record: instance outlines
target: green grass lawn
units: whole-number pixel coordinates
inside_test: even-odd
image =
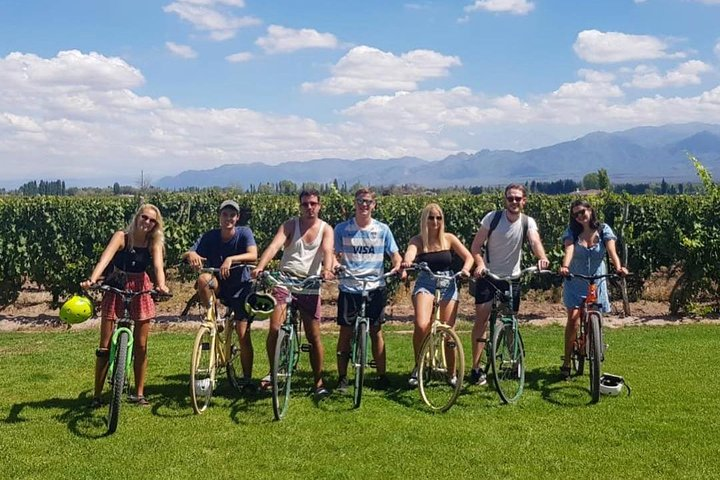
[[[632,389],[632,396],[602,397],[600,403],[590,406],[587,377],[561,383],[558,373],[562,333],[561,327],[524,328],[528,384],[518,405],[503,406],[491,387],[467,387],[451,411],[434,415],[424,408],[417,391],[404,387],[413,362],[409,334],[389,328],[386,334],[392,389],[383,392],[367,389],[360,410],[351,410],[351,397],[335,394],[317,405],[305,394],[310,385],[308,355],[301,357],[300,373],[286,419],[273,422],[271,399],[261,394],[237,398],[223,380],[209,411],[195,416],[189,404],[188,385],[192,333],[153,333],[150,340],[150,365],[146,393],[153,406],[147,409],[124,403],[117,433],[104,437],[106,409],[88,410],[97,332],[0,333],[0,479],[111,478],[145,479],[224,478],[599,478],[720,478],[720,429],[717,325],[693,325],[677,327],[635,327],[606,331],[609,348],[603,371],[624,375]],[[327,382],[333,387],[336,380],[334,356],[336,334],[325,335]],[[268,372],[264,349],[265,331],[255,333],[256,358],[255,379]],[[469,325],[461,325],[462,337],[469,357]]]

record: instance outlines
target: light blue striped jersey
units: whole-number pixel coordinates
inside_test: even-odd
[[[341,255],[341,264],[356,276],[362,278],[372,278],[382,275],[384,271],[383,264],[384,254],[392,255],[399,250],[392,233],[387,225],[374,219],[366,228],[359,228],[354,217],[337,225],[334,230],[335,244],[335,252]],[[340,281],[340,289],[345,292],[354,293],[362,293],[362,283],[353,279],[345,278]],[[367,283],[367,289],[372,290],[385,285],[383,281]]]

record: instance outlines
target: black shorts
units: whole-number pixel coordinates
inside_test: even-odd
[[[509,290],[509,282],[505,281],[498,281],[485,277],[477,278],[475,289],[475,304],[477,305],[486,303],[492,301],[497,291],[500,290],[503,294]],[[519,311],[520,301],[520,285],[519,281],[513,281],[513,311],[517,313]]]
[[[245,309],[245,300],[250,293],[253,285],[249,282],[243,282],[242,284],[232,286],[221,281],[220,286],[219,297],[223,304],[227,306],[233,310],[236,320],[243,321],[251,321]]]
[[[353,326],[357,317],[360,313],[362,298],[362,293],[351,293],[340,291],[337,306],[337,324],[341,326]],[[365,314],[370,320],[370,325],[379,325],[385,322],[385,318],[384,309],[386,301],[386,288],[382,287],[369,292],[369,296]]]

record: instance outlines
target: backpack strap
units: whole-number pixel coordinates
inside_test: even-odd
[[[485,256],[488,262],[490,262],[489,249],[489,240],[492,233],[497,227],[501,219],[501,216],[503,213],[502,209],[497,211],[495,211],[494,215],[491,221],[488,234],[486,239],[485,248]]]

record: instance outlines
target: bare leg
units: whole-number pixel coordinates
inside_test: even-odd
[[[136,322],[134,332],[134,344],[133,348],[134,360],[134,370],[136,389],[136,395],[140,397],[144,396],[144,388],[147,366],[147,341],[150,328],[150,320]]]
[[[240,358],[244,377],[248,379],[252,377],[252,370],[254,358],[254,352],[251,337],[251,324],[246,321],[236,321],[236,329],[240,346]]]
[[[341,325],[337,345],[337,361],[338,375],[342,377],[347,375],[347,368],[349,361],[351,340],[353,333],[353,327],[344,325]]]
[[[487,302],[482,304],[476,304],[476,319],[471,333],[472,347],[472,368],[476,370],[480,368],[480,363],[483,351],[485,347],[487,326],[489,317],[491,312],[492,302]]]
[[[567,320],[565,328],[565,340],[564,357],[562,367],[569,367],[572,353],[573,344],[575,340],[579,326],[580,313],[580,309],[572,308],[574,309],[568,309],[567,314]]]
[[[101,321],[99,351],[100,355],[96,356],[94,387],[94,398],[100,398],[103,388],[108,369],[109,361],[109,348],[115,321],[108,320],[103,318]]]
[[[370,326],[370,335],[372,346],[372,350],[373,358],[375,362],[378,375],[382,376],[386,374],[386,353],[382,329],[380,324]]]
[[[311,346],[310,355],[310,361],[314,376],[315,388],[323,386],[322,374],[324,357],[324,350],[320,334],[320,323],[311,317],[301,313],[303,324],[305,328],[306,337]]]

